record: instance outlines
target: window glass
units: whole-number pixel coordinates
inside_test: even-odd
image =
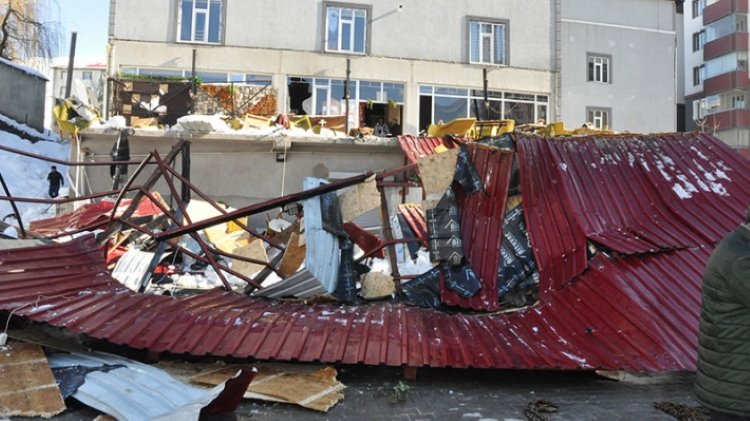
[[[547,105],[538,105],[537,108],[537,112],[536,119],[537,121],[542,120],[543,124],[547,122]]]
[[[589,55],[587,61],[588,68],[587,73],[588,81],[606,83],[610,83],[610,57],[594,55]]]
[[[454,95],[467,96],[468,94],[468,89],[456,88],[440,87],[436,87],[435,86],[434,91],[436,95],[440,94],[445,95]]]
[[[534,101],[534,95],[525,94],[511,93],[506,93],[505,97],[506,99],[510,99],[526,101]]]
[[[205,72],[196,72],[196,75],[201,78],[202,83],[226,83],[228,79],[227,77],[227,73]]]
[[[436,96],[434,98],[434,122],[438,122],[440,121],[447,122],[457,118],[466,118],[468,114],[467,105],[467,98],[459,98]]]
[[[184,72],[176,70],[156,69],[152,69],[140,68],[138,74],[141,75],[161,77],[182,77]]]
[[[399,103],[403,103],[404,91],[404,84],[388,83],[383,83],[383,88],[384,92],[383,101],[387,101],[391,100]]]
[[[82,80],[92,80],[92,72],[90,71],[83,71],[82,74]]]
[[[187,42],[199,42],[220,43],[222,20],[222,10],[223,0],[181,0],[180,5],[180,26],[177,40]]]
[[[382,84],[380,82],[360,81],[359,84],[359,101],[378,101],[380,97],[381,87]]]
[[[710,60],[705,63],[705,68],[703,78],[706,79],[737,70],[747,70],[747,53],[742,52],[740,53],[732,53]]]
[[[469,21],[469,40],[470,44],[469,53],[469,59],[471,63],[496,64],[506,64],[506,24],[498,23],[475,21]]]
[[[327,15],[327,40],[327,50],[338,50],[339,30],[339,19],[340,9],[331,7],[332,8],[328,8]]]
[[[505,101],[505,119],[511,119],[515,120],[517,124],[532,123],[534,122],[534,103],[526,103],[511,101]]]
[[[221,14],[221,0],[211,0],[209,14],[209,25],[208,42],[213,43],[218,43],[220,40]]]
[[[192,41],[192,20],[193,0],[183,0],[181,10],[181,19],[180,40],[185,41]]]
[[[252,85],[264,86],[267,84],[271,84],[272,80],[272,76],[262,75],[258,75],[247,74],[245,77],[245,83]]]
[[[326,42],[325,47],[327,51],[332,51],[365,53],[367,16],[366,10],[341,7],[328,7],[326,11]]]
[[[483,99],[477,98],[472,98],[470,101],[470,117],[474,117],[480,120],[498,120],[502,119],[502,101],[497,101],[489,100],[489,114],[487,111]]]

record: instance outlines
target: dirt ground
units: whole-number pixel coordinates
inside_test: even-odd
[[[524,409],[529,402],[544,399],[558,406],[558,412],[545,414],[550,420],[673,420],[674,418],[654,408],[653,402],[666,401],[694,406],[698,405],[692,393],[694,373],[666,373],[621,381],[607,379],[590,372],[571,372],[446,369],[418,369],[416,380],[403,380],[401,369],[386,367],[340,366],[338,378],[346,385],[345,398],[325,414],[286,404],[244,401],[236,412],[202,418],[206,420],[228,421],[233,420],[334,420],[343,419],[370,420],[460,420],[464,421],[525,420]],[[92,420],[98,413],[79,404],[54,419],[63,421]],[[394,388],[401,380],[406,386],[400,400],[396,398]]]

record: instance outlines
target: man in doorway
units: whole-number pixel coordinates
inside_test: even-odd
[[[56,166],[52,166],[50,172],[47,177],[49,184],[49,196],[52,198],[56,198],[59,194],[60,185],[64,185],[64,179],[62,175],[57,170]]]
[[[695,392],[699,401],[711,411],[711,420],[750,420],[750,207],[747,216],[739,228],[727,235],[719,244],[710,257],[703,279],[702,302],[700,317],[697,374]]]
[[[391,133],[388,126],[385,122],[383,118],[379,118],[375,126],[374,131],[374,135],[378,137],[389,137]]]

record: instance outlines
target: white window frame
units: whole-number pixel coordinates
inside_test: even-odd
[[[592,123],[594,127],[598,129],[602,129],[606,128],[609,129],[612,127],[611,112],[611,108],[597,107],[587,107],[586,112],[586,120],[588,123]]]
[[[693,0],[692,3],[692,15],[693,19],[697,18],[703,15],[703,11],[706,6],[706,0]]]
[[[369,27],[368,19],[369,9],[352,5],[326,4],[324,9],[325,17],[325,22],[324,51],[328,52],[364,55],[367,53],[368,31]],[[329,48],[329,11],[332,9],[337,9],[339,18],[337,32],[338,36],[336,48],[334,49]],[[356,39],[356,32],[355,28],[357,15],[358,11],[364,13],[364,25],[362,45],[363,45],[363,51],[355,51]],[[350,49],[343,49],[342,30],[345,24],[351,25],[349,42]],[[343,10],[350,10],[353,18],[344,20],[343,15]]]
[[[592,54],[587,54],[587,65],[586,69],[587,75],[588,82],[603,83],[607,84],[612,83],[612,61],[610,56],[606,55]],[[589,74],[589,67],[593,64],[593,70],[592,74]]]
[[[182,24],[184,19],[182,6],[183,0],[178,1],[178,14],[179,18],[177,24],[177,42],[188,43],[197,43],[217,45],[221,43],[223,33],[224,21],[222,14],[226,5],[224,0],[220,0],[221,6],[219,13],[219,39],[216,41],[208,41],[210,30],[211,8],[211,0],[207,0],[205,9],[197,7],[196,1],[193,0],[191,19],[191,26],[190,39],[182,39]],[[205,32],[200,40],[196,36],[196,26],[197,16],[201,14],[205,16]]]
[[[471,18],[469,21],[469,61],[471,64],[494,65],[506,66],[509,60],[508,55],[509,44],[508,39],[508,22],[504,21],[491,21]],[[495,62],[496,52],[498,47],[495,41],[497,30],[502,30],[504,34],[504,38],[505,42],[502,46],[503,52],[503,61],[499,63]],[[479,35],[478,44],[474,47],[471,37],[471,27],[473,23],[478,25]],[[489,58],[484,57],[483,40],[489,38],[490,45]],[[478,60],[472,60],[473,54],[473,48],[478,48],[477,54]],[[485,25],[490,27],[489,33],[485,33],[483,29]]]

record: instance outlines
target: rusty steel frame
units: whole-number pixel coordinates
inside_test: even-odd
[[[70,161],[53,158],[37,154],[6,146],[0,144],[0,150],[2,150],[16,154],[49,162],[67,166],[105,166],[117,164],[122,165],[139,165],[141,161],[95,161],[90,162],[80,161]]]
[[[178,178],[183,183],[189,187],[191,191],[195,193],[222,214],[228,214],[227,210],[221,206],[213,199],[201,191],[188,180],[173,168],[171,167],[166,167],[169,173]],[[267,237],[263,235],[256,233],[245,224],[238,220],[234,220],[233,222],[254,237],[262,240],[271,246],[281,251],[285,251],[285,247],[277,244]]]
[[[10,202],[12,208],[20,231],[21,238],[26,238],[26,233],[21,216],[20,212],[17,207],[15,201],[11,199]],[[0,183],[2,186],[4,191],[7,196],[12,197],[12,196],[6,184],[1,172],[0,173]]]

